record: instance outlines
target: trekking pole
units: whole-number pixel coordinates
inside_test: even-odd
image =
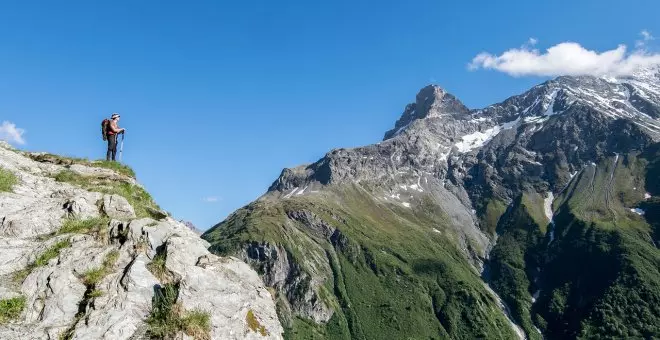
[[[123,148],[125,135],[125,132],[122,132],[122,137],[120,147],[119,158],[119,162],[122,163]]]

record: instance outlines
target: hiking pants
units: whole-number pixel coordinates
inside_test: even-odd
[[[113,134],[115,135],[109,135],[107,138],[108,146],[106,158],[107,161],[115,161],[116,159],[117,147],[117,134]]]

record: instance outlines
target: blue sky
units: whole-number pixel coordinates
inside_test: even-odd
[[[120,112],[127,131],[124,160],[136,170],[139,178],[164,209],[204,230],[262,194],[283,169],[316,160],[332,148],[356,146],[378,142],[422,86],[436,82],[473,108],[500,101],[545,79],[546,74],[529,72],[513,78],[503,62],[471,71],[466,66],[482,51],[496,57],[504,51],[527,44],[542,51],[563,42],[575,42],[590,50],[602,52],[624,44],[632,51],[643,30],[660,33],[660,2],[648,0],[628,1],[472,1],[277,1],[251,1],[109,1],[102,4],[89,1],[3,1],[0,5],[0,121],[7,121],[24,130],[22,148],[90,158],[102,158],[105,146],[99,136],[99,121],[113,112]],[[655,42],[649,35],[645,41],[650,49]]]

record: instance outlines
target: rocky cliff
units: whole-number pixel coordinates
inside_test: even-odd
[[[477,110],[468,109],[454,96],[435,86],[424,87],[381,142],[364,147],[333,150],[315,163],[284,170],[263,197],[241,209],[203,235],[217,254],[238,256],[251,264],[276,292],[279,315],[288,338],[369,339],[442,338],[463,339],[486,338],[539,338],[647,337],[660,336],[660,310],[658,230],[660,111],[660,69],[648,68],[622,78],[558,77],[499,103]]]
[[[208,252],[209,244],[183,223],[174,220],[161,211],[144,189],[137,184],[130,169],[112,163],[92,162],[49,155],[19,152],[6,144],[0,144],[0,268],[0,339],[146,339],[150,338],[223,339],[281,339],[282,328],[277,318],[272,296],[256,273],[246,264],[233,257],[219,257]]]

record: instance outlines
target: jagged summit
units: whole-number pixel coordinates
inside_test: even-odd
[[[418,119],[423,119],[429,117],[439,117],[445,115],[459,115],[468,113],[469,109],[461,102],[457,98],[440,87],[436,85],[428,85],[420,90],[416,97],[416,102],[407,105],[400,119],[396,121],[395,128],[385,133],[384,141],[397,135],[405,129],[414,121]]]
[[[538,85],[523,94],[513,96],[502,102],[482,109],[468,109],[456,97],[437,86],[431,85],[422,88],[417,95],[415,102],[407,105],[402,115],[392,130],[386,132],[384,140],[394,138],[410,128],[417,119],[446,117],[440,120],[435,120],[435,124],[464,125],[477,126],[478,131],[487,130],[499,125],[518,119],[517,123],[541,123],[551,116],[569,111],[572,106],[590,107],[613,119],[627,119],[644,128],[655,139],[660,139],[660,111],[657,106],[660,101],[660,67],[650,67],[636,71],[630,76],[615,78],[610,77],[574,76],[562,76]],[[416,126],[423,127],[424,123]]]
[[[385,133],[385,140],[376,144],[357,148],[333,150],[316,163],[285,170],[268,191],[283,196],[309,194],[328,184],[346,182],[377,182],[379,186],[395,186],[406,176],[418,177],[422,174],[432,174],[437,178],[444,179],[448,177],[458,180],[468,175],[465,171],[475,161],[474,156],[491,148],[498,148],[502,142],[511,143],[520,138],[527,140],[526,144],[518,146],[526,151],[520,157],[533,164],[542,163],[543,159],[538,150],[551,151],[553,145],[565,143],[556,139],[570,138],[572,142],[564,147],[578,150],[561,150],[564,153],[576,155],[570,163],[571,172],[605,153],[603,148],[587,148],[597,136],[589,137],[589,133],[596,131],[615,134],[632,129],[639,132],[625,132],[638,138],[660,141],[660,79],[656,71],[648,70],[635,76],[615,80],[595,77],[559,77],[535,86],[526,92],[485,108],[470,110],[454,96],[437,86],[427,85],[417,94],[415,102],[408,105],[393,129]],[[615,125],[619,131],[610,131]],[[557,174],[545,174],[553,178]]]

